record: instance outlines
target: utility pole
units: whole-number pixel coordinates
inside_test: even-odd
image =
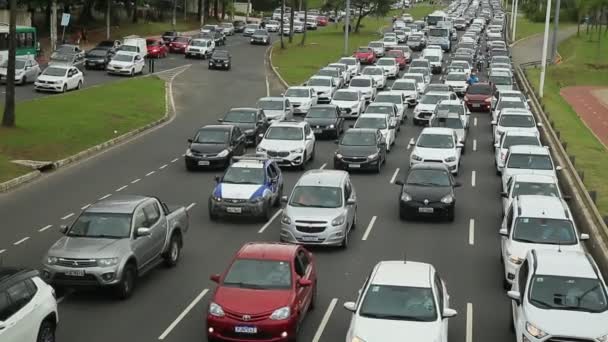
[[[517,17],[518,16],[516,15],[513,21],[512,28],[512,41],[515,41],[516,39],[516,33]],[[515,1],[515,7],[514,12],[517,14],[518,12],[518,4],[519,0],[512,0]]]
[[[2,126],[7,127],[15,127],[15,76],[16,72],[15,68],[16,58],[16,17],[17,7],[16,0],[9,0],[9,23],[8,46],[8,59],[6,80],[4,113],[2,119]]]
[[[515,18],[515,0],[511,0],[511,24],[510,22],[511,29],[513,29]]]
[[[551,59],[554,63],[557,57],[557,38],[559,25],[559,21],[560,11],[561,2],[560,0],[556,0],[556,4],[554,18],[554,27],[552,39]]]
[[[205,14],[205,0],[201,0],[200,4],[201,8],[200,14],[201,12],[200,21],[200,25],[201,27],[204,26],[206,12]]]
[[[551,4],[551,0],[547,0],[547,7],[546,12],[545,27],[543,45],[542,52],[541,69],[539,91],[539,95],[542,100],[544,93],[544,85],[546,70],[547,56],[547,52],[549,33],[550,18]]]
[[[184,21],[188,20],[187,19],[187,0],[184,0]]]
[[[348,56],[349,54],[349,41],[350,21],[350,0],[346,0],[346,10],[344,34],[344,56]]]
[[[246,13],[245,22],[248,23],[250,7],[251,6],[251,2],[252,1],[248,0],[247,5]]]
[[[109,40],[111,32],[110,31],[111,11],[111,6],[112,0],[106,0],[106,6],[107,4],[106,11],[106,39]]]
[[[284,33],[283,34],[284,24],[284,16],[285,4],[285,0],[282,0],[281,9],[281,14],[280,31],[279,33],[280,37],[280,41],[281,49],[283,49],[285,48],[284,41],[284,37],[283,39]]]
[[[172,28],[175,32],[176,26],[176,16],[177,4],[177,0],[173,0],[172,17]]]
[[[50,30],[51,48],[53,52],[56,48],[57,40],[57,4],[56,0],[53,0],[52,3],[51,7],[50,22]]]

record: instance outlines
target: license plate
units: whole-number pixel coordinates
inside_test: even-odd
[[[65,275],[70,276],[80,277],[84,277],[85,275],[85,271],[83,270],[67,270],[69,271],[65,271]]]
[[[480,104],[472,104],[472,107],[476,108],[480,107]]]
[[[257,327],[245,326],[235,326],[235,332],[238,333],[256,334],[257,332]]]
[[[417,210],[421,213],[432,213],[434,212],[434,208],[421,207]]]
[[[304,241],[317,241],[317,237],[315,236],[303,236],[302,239]]]
[[[242,212],[242,208],[238,207],[227,207],[226,210],[228,213],[240,213]]]
[[[321,133],[322,133],[322,129],[314,129],[314,133],[318,133],[316,134]]]
[[[360,168],[361,165],[359,164],[349,164],[349,168]]]
[[[198,161],[198,165],[201,166],[206,166],[210,165],[210,162],[208,161]]]

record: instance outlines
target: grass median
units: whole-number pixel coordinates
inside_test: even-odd
[[[602,215],[608,215],[608,184],[605,180],[605,173],[608,168],[607,152],[604,147],[589,130],[566,100],[560,96],[560,89],[564,87],[585,85],[594,86],[608,86],[608,64],[604,58],[608,53],[608,37],[602,37],[602,43],[598,45],[596,32],[594,41],[589,41],[588,37],[582,33],[580,37],[574,36],[564,41],[559,47],[559,51],[563,58],[563,63],[548,68],[545,82],[544,97],[545,110],[549,113],[550,119],[554,121],[556,129],[560,131],[561,139],[568,144],[568,154],[575,156],[576,168],[584,172],[584,183],[588,189],[597,191],[597,207]],[[539,85],[540,69],[529,69],[525,72],[533,86],[538,89]]]
[[[515,41],[535,35],[544,33],[545,26],[545,22],[534,22],[527,18],[525,14],[521,13],[517,16],[516,34]],[[575,23],[567,22],[560,21],[559,25],[561,29],[577,25]],[[551,33],[554,27],[553,21],[551,21],[550,26]],[[507,25],[506,29],[509,29],[509,25]]]
[[[53,95],[34,100],[17,103],[16,128],[0,128],[0,183],[22,175],[33,170],[11,163],[11,160],[19,159],[24,160],[55,161],[69,156],[147,124],[163,117],[165,112],[165,94],[164,81],[152,76],[121,81],[68,93],[64,95]]]

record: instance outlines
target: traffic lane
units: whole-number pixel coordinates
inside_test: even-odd
[[[108,195],[114,194],[125,185],[130,186],[136,179],[142,182],[153,181],[155,175],[164,171],[161,167],[180,161],[187,146],[186,139],[192,136],[196,128],[206,123],[214,123],[225,111],[234,106],[252,106],[259,97],[265,96],[265,81],[263,63],[264,49],[250,49],[248,45],[242,44],[233,49],[233,62],[235,66],[232,71],[207,70],[205,61],[195,61],[188,71],[177,78],[174,85],[175,101],[178,114],[173,122],[157,130],[152,131],[133,141],[113,148],[91,159],[52,173],[45,174],[42,178],[15,191],[0,195],[0,215],[6,228],[0,232],[0,249],[9,249],[13,243],[24,237],[33,237],[38,234],[37,230],[48,225],[56,226],[70,221],[60,219],[70,214],[76,215],[82,207]],[[241,95],[232,97],[218,96],[218,91],[228,90]],[[36,215],[29,214],[32,210],[36,210]],[[240,74],[246,74],[248,78],[243,78]],[[186,101],[193,101],[192,106]]]

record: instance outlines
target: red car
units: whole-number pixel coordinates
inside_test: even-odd
[[[399,65],[400,70],[401,70],[405,68],[407,63],[404,52],[400,50],[390,50],[386,53],[385,57],[391,57],[395,59]]]
[[[318,16],[317,19],[317,25],[320,26],[326,26],[328,25],[328,21],[327,17],[323,16]]]
[[[162,58],[166,57],[168,53],[168,49],[161,39],[146,39],[147,49],[147,56],[151,58]]]
[[[359,47],[354,53],[354,57],[358,60],[359,60],[361,64],[372,64],[376,63],[377,57],[375,53],[371,48],[367,47]]]
[[[280,342],[293,341],[306,313],[314,307],[317,287],[317,277],[314,256],[300,245],[261,242],[259,243],[245,243],[237,253],[227,270],[222,274],[211,275],[211,280],[218,284],[209,304],[207,319],[207,340]]]
[[[481,82],[468,86],[467,90],[464,96],[465,105],[466,104],[470,111],[491,111],[492,99],[494,96],[496,89],[493,83]]]
[[[185,53],[186,47],[190,44],[191,38],[189,37],[182,36],[178,36],[171,41],[169,45],[169,51],[173,53]]]

